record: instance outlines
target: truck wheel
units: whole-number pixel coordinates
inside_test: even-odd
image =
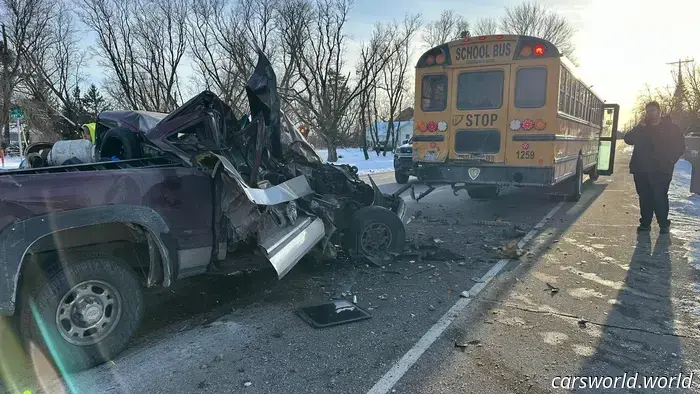
[[[354,244],[360,252],[368,256],[381,256],[392,251],[398,253],[403,251],[405,243],[406,233],[404,225],[400,218],[389,209],[379,206],[368,206],[360,209],[356,212],[351,233],[356,236],[356,241]]]
[[[396,183],[400,184],[404,184],[408,183],[409,178],[409,174],[397,171],[395,171],[395,179]]]
[[[569,201],[576,202],[580,200],[582,194],[583,180],[583,160],[580,155],[577,162],[576,174],[570,181],[570,191],[567,195],[567,200]]]
[[[143,296],[138,277],[126,263],[113,257],[91,256],[72,261],[65,265],[54,265],[46,274],[34,275],[24,287],[22,294],[20,317],[20,328],[27,346],[33,343],[43,350],[45,356],[53,360],[58,367],[70,371],[79,371],[104,363],[120,353],[140,326],[143,315]]]
[[[143,154],[137,134],[130,130],[122,127],[116,127],[108,130],[102,137],[99,149],[99,155],[98,159],[116,157],[122,160],[136,159],[141,158]]]
[[[475,199],[492,199],[498,196],[500,189],[498,186],[471,186],[467,187],[467,191],[470,198]]]

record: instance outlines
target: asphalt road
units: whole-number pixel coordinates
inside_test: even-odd
[[[623,291],[631,257],[635,252],[634,209],[629,177],[622,175],[586,184],[583,200],[577,204],[556,202],[536,190],[511,189],[492,201],[471,200],[464,191],[456,197],[449,188],[441,188],[419,202],[408,199],[408,237],[416,252],[378,266],[354,262],[321,263],[303,260],[290,274],[278,282],[269,271],[235,277],[202,276],[178,283],[175,289],[150,293],[145,325],[128,350],[109,364],[70,376],[64,381],[56,380],[49,369],[14,371],[5,386],[15,390],[129,393],[138,392],[161,393],[318,393],[415,392],[536,393],[551,391],[548,383],[554,375],[601,372],[608,368],[632,371],[635,364],[647,371],[677,371],[681,365],[695,365],[690,352],[698,349],[677,337],[589,324],[590,331],[578,327],[576,319],[563,317],[568,313],[601,324],[634,324],[641,329],[670,330],[677,319],[685,329],[697,331],[687,317],[661,301],[668,293],[670,276],[662,283],[653,278],[664,277],[663,264],[642,276],[639,287],[658,286],[652,290]],[[299,307],[352,296],[373,315],[369,320],[323,329],[313,329],[294,313]],[[504,261],[498,248],[525,235],[533,240],[524,249],[534,248],[521,261]],[[397,190],[392,172],[372,176],[385,192]],[[484,288],[467,306],[460,292]],[[553,296],[543,290],[548,282],[561,289]],[[491,283],[485,283],[491,272],[506,267]],[[609,300],[619,300],[624,305],[640,303],[625,309]],[[683,244],[674,237],[674,249]],[[27,376],[40,375],[38,383]],[[398,369],[401,374],[386,377]],[[462,309],[453,313],[461,301]]]

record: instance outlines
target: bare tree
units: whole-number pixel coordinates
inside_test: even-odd
[[[3,36],[2,49],[0,53],[2,68],[0,76],[0,84],[2,104],[0,110],[0,120],[3,130],[2,141],[6,144],[10,142],[9,125],[9,113],[12,106],[13,97],[21,78],[22,67],[31,55],[44,43],[47,28],[53,16],[51,5],[47,0],[1,0],[0,5],[0,16],[3,26]]]
[[[231,2],[224,0],[194,0],[189,20],[190,51],[195,62],[195,67],[200,79],[207,88],[215,92],[230,106],[240,112],[246,112],[247,108],[242,108],[245,84],[256,63],[257,50],[262,50],[274,65],[276,61],[279,39],[279,32],[277,28],[277,11],[279,4],[277,0],[235,0]]]
[[[481,18],[476,22],[473,34],[478,36],[487,35],[492,35],[497,34],[499,30],[498,21],[493,18]]]
[[[290,86],[288,97],[293,104],[290,107],[303,122],[311,126],[316,133],[324,137],[328,148],[328,161],[337,161],[337,146],[351,129],[356,115],[348,111],[354,101],[362,94],[363,90],[375,83],[382,70],[395,51],[393,46],[380,46],[379,50],[370,54],[371,64],[360,65],[357,70],[354,84],[349,75],[345,75],[345,54],[347,38],[344,31],[351,5],[351,0],[318,0],[315,4],[312,21],[306,23],[302,30],[288,42],[286,37],[284,44],[288,50],[295,51],[294,57],[297,61],[297,75],[299,82]]]
[[[469,22],[453,10],[446,10],[441,13],[439,20],[428,23],[422,36],[423,42],[429,47],[434,47],[455,39],[464,38],[469,36]]]
[[[109,70],[107,85],[107,90],[115,101],[122,101],[120,105],[138,109],[163,112],[168,112],[176,108],[182,99],[177,72],[187,48],[187,19],[188,5],[186,0],[80,0],[81,8],[79,12],[84,23],[98,35],[98,52],[104,60],[101,64]]]
[[[390,33],[393,38],[391,44],[394,48],[393,54],[382,71],[382,76],[380,84],[386,95],[387,103],[387,134],[385,138],[384,146],[389,147],[391,138],[393,140],[391,145],[396,145],[400,124],[396,125],[394,122],[399,113],[403,110],[403,106],[408,88],[409,70],[409,62],[412,56],[410,43],[420,27],[420,15],[406,16],[400,28],[396,22],[390,29]],[[382,154],[386,157],[386,148]]]
[[[85,55],[85,48],[79,48],[79,33],[73,15],[64,2],[59,2],[54,11],[54,16],[47,27],[45,38],[42,45],[35,51],[27,55],[27,60],[23,65],[23,78],[20,89],[30,100],[35,109],[41,108],[46,112],[45,116],[56,118],[61,116],[60,107],[67,108],[75,106],[73,93],[82,81],[81,69]],[[78,120],[74,119],[70,121],[76,122]]]
[[[573,42],[573,36],[575,32],[567,19],[541,4],[536,1],[527,1],[515,6],[505,8],[505,14],[500,24],[504,34],[524,35],[533,36],[547,40],[553,43],[566,56],[572,58],[575,48]]]

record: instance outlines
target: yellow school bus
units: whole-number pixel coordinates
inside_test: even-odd
[[[580,79],[572,63],[566,59],[552,43],[535,37],[511,35],[490,35],[470,38],[449,42],[429,50],[420,57],[416,66],[416,101],[412,147],[414,164],[412,174],[418,176],[420,184],[450,183],[454,189],[466,189],[473,198],[494,198],[502,186],[528,186],[547,187],[551,194],[564,194],[574,201],[580,198],[584,173],[595,179],[600,175],[612,175],[619,106],[604,103],[591,87]]]

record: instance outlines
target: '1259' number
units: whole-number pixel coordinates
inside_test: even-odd
[[[535,155],[534,151],[517,151],[516,154],[517,158],[520,159],[534,159]]]

